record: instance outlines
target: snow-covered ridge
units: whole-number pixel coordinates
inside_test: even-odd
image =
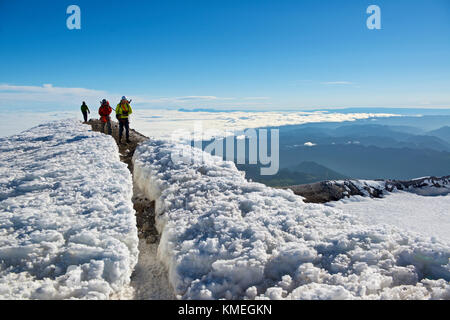
[[[422,178],[414,179],[410,181],[405,181],[387,180],[385,183],[385,190],[389,192],[396,191],[407,191],[415,193],[419,195],[445,195],[450,193],[450,175],[449,176],[439,178],[435,177],[426,177]]]
[[[326,181],[310,184],[286,187],[285,189],[290,189],[297,195],[304,197],[307,202],[318,203],[323,203],[332,201],[336,201],[354,196],[358,196],[376,198],[381,198],[392,192],[402,191],[414,193],[420,195],[446,195],[450,193],[450,176],[440,178],[434,177],[427,177],[419,178],[407,181],[393,180],[352,180]]]
[[[129,290],[130,277],[138,258],[138,242],[134,209],[132,203],[132,177],[125,164],[120,162],[117,145],[111,137],[92,132],[89,127],[74,120],[68,120],[44,124],[15,136],[0,139],[0,299],[107,299],[113,297],[123,297]]]
[[[306,204],[290,190],[276,190],[260,184],[248,182],[232,162],[225,162],[198,149],[193,149],[194,157],[205,160],[192,163],[176,162],[171,161],[171,154],[189,154],[190,146],[150,140],[138,147],[133,159],[135,183],[149,198],[156,201],[156,220],[158,229],[162,234],[158,255],[168,268],[170,281],[180,298],[189,299],[359,299],[450,299],[450,248],[443,243],[387,226],[369,226],[337,209],[317,204]]]

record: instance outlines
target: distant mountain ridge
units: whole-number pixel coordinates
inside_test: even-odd
[[[305,161],[293,167],[281,169],[276,175],[270,176],[262,176],[260,173],[260,167],[252,165],[237,165],[237,168],[241,171],[245,171],[247,179],[265,184],[272,187],[283,187],[295,184],[303,184],[312,183],[325,180],[332,180],[347,179],[347,177],[315,162],[311,161]]]
[[[430,131],[427,134],[437,137],[450,143],[450,126],[445,126],[436,130]]]
[[[279,172],[273,176],[261,176],[260,169],[263,165],[237,165],[238,169],[246,172],[246,176],[253,181],[260,182],[272,187],[286,187],[292,185],[309,184],[329,180],[361,179],[372,180],[380,179],[409,180],[419,176],[447,176],[450,172],[450,116],[432,116],[396,117],[382,119],[367,119],[350,122],[309,123],[305,124],[266,128],[279,130],[279,140],[277,146],[279,150]],[[246,138],[245,163],[249,163],[250,139]],[[227,144],[222,140],[223,154],[227,154]],[[204,150],[211,141],[204,140],[203,145]],[[234,149],[239,138],[235,137]],[[233,160],[236,164],[239,160],[235,156]],[[258,144],[260,131],[257,130]]]
[[[359,122],[354,124],[313,124],[280,128],[280,167],[285,170],[296,166],[300,160],[306,162],[315,162],[345,176],[355,179],[390,179],[407,180],[419,176],[446,176],[450,171],[450,140],[446,139],[447,134],[450,135],[450,127],[442,127],[431,132],[419,127],[414,131],[414,127],[400,123],[393,125],[378,124]]]

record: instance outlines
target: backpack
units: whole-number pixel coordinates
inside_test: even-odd
[[[122,107],[122,104],[120,104],[120,108],[122,108],[123,113],[121,114],[116,113],[116,117],[118,121],[119,120],[120,122],[121,118],[120,117],[125,114],[128,115],[128,114],[130,107],[129,103],[126,103],[127,109],[125,112],[123,105]]]

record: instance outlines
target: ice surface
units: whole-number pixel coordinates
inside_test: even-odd
[[[273,189],[260,184],[248,182],[232,163],[227,162],[186,145],[150,140],[137,148],[133,159],[135,184],[151,199],[156,201],[156,219],[158,230],[162,233],[158,256],[169,269],[169,279],[179,298],[190,299],[450,299],[450,249],[447,244],[391,226],[367,224],[341,210],[323,205],[306,204],[290,191]],[[171,154],[179,154],[187,154],[192,151],[195,157],[204,162],[172,161]]]
[[[132,179],[126,165],[120,162],[117,145],[111,137],[92,132],[89,127],[74,120],[68,120],[44,124],[18,135],[0,139],[0,299],[101,299],[125,297],[129,290],[130,277],[138,256],[138,242],[135,215],[132,203]]]

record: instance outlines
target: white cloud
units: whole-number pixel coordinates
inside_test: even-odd
[[[12,98],[16,99],[18,97],[25,100],[37,100],[41,101],[42,97],[44,101],[53,100],[57,100],[61,98],[65,98],[73,96],[99,96],[107,94],[105,91],[93,90],[92,89],[80,88],[55,87],[51,84],[45,84],[42,86],[18,86],[6,84],[0,84],[0,98],[5,99]]]
[[[246,100],[268,100],[271,98],[269,97],[246,97],[242,99]]]
[[[185,96],[187,97],[183,97],[171,98],[178,101],[193,100],[216,100],[225,99],[223,98],[219,98],[215,96]]]
[[[50,84],[44,84],[41,86],[25,86],[5,84],[0,84],[0,106],[33,106],[37,104],[46,104],[55,106],[80,104],[82,100],[95,105],[101,99],[105,98],[111,101],[119,101],[122,94],[111,93],[106,91],[83,88],[57,87]],[[192,104],[217,102],[233,100],[236,98],[220,97],[209,95],[197,95],[173,97],[166,97],[150,98],[143,96],[134,96],[130,93],[128,96],[133,99],[134,103],[149,105],[169,106],[173,105],[182,106],[188,106]]]
[[[268,112],[235,111],[236,112],[198,112],[194,113],[175,110],[141,109],[136,111],[132,119],[134,128],[145,135],[160,138],[170,138],[173,132],[180,129],[188,135],[194,132],[196,125],[201,127],[205,135],[204,139],[207,140],[211,137],[210,132],[214,131],[216,136],[225,136],[233,130],[238,139],[242,138],[242,130],[253,128],[275,127],[291,125],[297,125],[309,123],[354,121],[364,119],[369,119],[375,117],[389,117],[395,115],[387,114],[353,113],[346,114],[335,112],[301,112],[297,111],[293,112],[278,112],[274,111]]]
[[[155,104],[163,103],[167,104],[174,103],[179,104],[184,102],[215,101],[219,101],[232,100],[235,98],[228,98],[212,96],[183,96],[181,97],[162,97],[154,98],[138,97],[133,100],[137,103],[146,104],[152,104],[157,103]]]
[[[41,86],[21,86],[6,84],[0,84],[0,106],[6,106],[10,107],[19,106],[26,106],[33,107],[37,105],[45,105],[49,107],[54,106],[68,106],[81,103],[81,101],[86,101],[92,103],[97,101],[102,98],[107,97],[108,93],[105,91],[82,88],[56,87],[51,84],[44,84]]]
[[[320,84],[327,85],[352,85],[353,83],[354,82],[344,81],[333,81],[329,82],[323,82]]]
[[[311,142],[307,142],[303,144],[305,145],[303,146],[312,147],[318,145]]]

